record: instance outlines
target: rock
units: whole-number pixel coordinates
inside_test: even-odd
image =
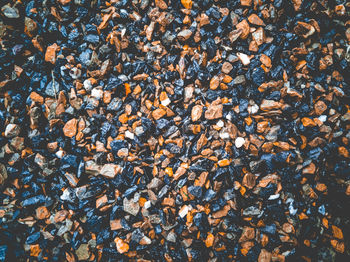
[[[88,246],[88,244],[81,244],[78,249],[77,249],[75,253],[76,253],[77,256],[79,261],[84,261],[88,260],[90,256]]]
[[[47,47],[45,55],[45,61],[47,62],[51,62],[49,63],[55,64],[56,60],[56,51],[57,53],[60,49],[60,48],[55,42],[54,44]]]
[[[129,245],[122,239],[118,237],[114,239],[114,241],[116,245],[117,251],[122,254],[126,252],[128,252],[129,248]]]
[[[223,159],[219,161],[218,160],[218,165],[221,167],[229,166],[228,165],[232,162],[228,159]]]
[[[181,0],[181,4],[187,9],[191,9],[192,7],[192,0]]]
[[[168,7],[166,3],[162,0],[155,0],[155,2],[156,6],[163,10],[167,9]]]
[[[17,8],[11,7],[8,5],[4,5],[1,9],[1,10],[5,17],[12,19],[15,19],[20,17],[19,12]]]
[[[240,2],[242,6],[247,6],[245,7],[251,6],[252,2],[252,0],[240,0]]]
[[[186,30],[182,30],[179,34],[178,32],[177,38],[178,36],[179,40],[184,41],[188,40],[191,36],[192,35],[192,31],[188,29],[184,29]]]
[[[78,120],[74,118],[70,120],[65,124],[65,126],[63,128],[64,135],[71,138],[75,136],[77,132],[77,128]]]
[[[102,176],[109,178],[113,178],[121,171],[121,167],[119,165],[113,164],[105,164],[102,168],[100,172]]]
[[[210,89],[215,90],[219,87],[220,81],[219,77],[218,76],[214,76],[210,81]]]
[[[244,75],[240,75],[236,77],[236,79],[235,77],[233,81],[234,85],[238,85],[243,84],[246,82],[245,76]]]
[[[252,33],[252,38],[257,44],[259,46],[264,43],[265,39],[265,35],[264,31],[262,27],[259,27],[257,30]]]
[[[235,140],[235,146],[238,148],[242,147],[244,145],[245,141],[246,140],[242,137],[237,137]]]
[[[200,120],[201,116],[202,116],[203,106],[199,105],[195,105],[192,109],[191,113],[191,117],[193,122]]]
[[[228,62],[224,62],[224,64],[222,66],[222,72],[226,74],[229,74],[233,68],[232,64],[231,64]]]
[[[322,100],[317,101],[314,105],[314,109],[316,114],[318,115],[322,115],[325,110],[326,112],[327,106]]]
[[[134,200],[133,199],[129,200],[125,197],[123,201],[123,207],[124,211],[134,216],[136,216],[138,214],[140,207],[138,201],[134,202]]]
[[[19,125],[15,124],[8,124],[6,127],[4,135],[8,138],[12,138],[18,136],[20,133],[20,129]]]
[[[260,107],[261,110],[264,111],[268,111],[281,108],[282,104],[279,102],[273,101],[275,100],[270,100],[264,99],[261,104]]]
[[[294,30],[296,34],[301,35],[305,38],[307,38],[312,35],[316,31],[314,27],[311,25],[307,23],[298,21],[297,25],[295,26]]]
[[[250,64],[250,59],[248,55],[238,52],[237,55],[240,60],[241,61],[244,66],[245,64],[245,66]]]
[[[248,20],[251,24],[259,26],[265,26],[265,24],[262,19],[255,14],[251,14],[248,18]]]
[[[241,35],[243,31],[242,29],[237,29],[232,31],[231,31],[228,36],[231,42],[232,43],[236,41]]]
[[[250,31],[250,27],[247,21],[247,20],[243,19],[245,20],[243,20],[239,23],[236,26],[237,29],[241,29],[242,31],[241,35],[240,36],[241,39],[246,39],[249,35]]]
[[[7,178],[8,177],[7,172],[5,165],[4,165],[0,163],[0,185],[2,185],[5,181]]]
[[[160,119],[161,118],[165,115],[166,115],[166,111],[163,109],[159,108],[155,110],[152,112],[152,117],[156,120]]]
[[[46,86],[45,93],[47,95],[51,97],[56,97],[60,89],[60,86],[58,82],[56,81],[50,81],[50,83]]]
[[[217,119],[222,117],[223,105],[221,104],[217,104],[216,105],[215,100],[208,108],[205,113],[205,118],[209,120]]]
[[[271,61],[271,59],[267,56],[264,54],[263,53],[260,57],[260,60],[262,64],[269,68],[272,66]]]
[[[50,215],[49,211],[48,210],[45,206],[40,206],[42,207],[38,207],[36,210],[36,217],[41,220],[44,219],[48,218]]]

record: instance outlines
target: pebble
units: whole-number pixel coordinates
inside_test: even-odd
[[[193,122],[195,122],[199,120],[200,120],[201,116],[202,116],[203,106],[199,105],[197,105],[193,107],[191,113],[191,117]]]
[[[6,127],[4,135],[8,138],[12,138],[18,136],[20,134],[20,130],[21,130],[19,125],[15,124],[8,124]]]
[[[237,137],[235,140],[235,145],[237,148],[241,148],[245,143],[245,139],[242,137]]]
[[[75,136],[77,132],[77,128],[78,120],[74,118],[70,120],[64,125],[63,129],[64,135],[71,138]]]

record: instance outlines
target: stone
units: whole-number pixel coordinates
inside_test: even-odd
[[[114,241],[116,245],[117,251],[122,254],[126,252],[128,252],[129,248],[129,245],[122,239],[118,237],[114,239]]]
[[[223,159],[219,161],[218,160],[218,165],[221,167],[229,166],[228,165],[232,162],[228,159]]]
[[[180,40],[184,41],[188,40],[191,36],[192,35],[192,31],[188,29],[185,29],[181,31],[177,36],[179,39]]]
[[[6,165],[4,165],[0,163],[0,185],[2,185],[4,183],[8,176],[7,174],[7,170],[5,166]]]
[[[45,61],[47,62],[51,62],[49,63],[55,64],[56,60],[56,51],[57,53],[60,49],[60,47],[55,43],[47,47],[45,55]]]
[[[181,4],[187,9],[191,9],[192,7],[192,0],[181,0]]]
[[[224,64],[222,66],[222,72],[226,74],[229,74],[233,68],[232,64],[228,62],[224,62]]]
[[[119,165],[113,164],[105,164],[102,168],[100,172],[102,176],[109,178],[113,178],[117,175],[120,170],[121,169]]]
[[[166,115],[166,111],[163,109],[159,108],[155,110],[152,112],[152,117],[156,120],[160,119],[161,118],[165,115]]]
[[[214,76],[210,81],[210,89],[215,90],[219,87],[220,83],[220,80],[218,76]]]
[[[244,66],[245,64],[245,66],[250,64],[250,60],[249,56],[243,53],[238,52],[237,55],[239,59],[242,63]]]
[[[270,100],[264,99],[261,104],[260,107],[261,110],[264,111],[268,111],[281,108],[282,104],[279,102],[273,101],[275,100]]]
[[[236,26],[237,29],[241,29],[242,31],[241,35],[240,36],[241,39],[246,39],[249,35],[250,31],[250,27],[247,21],[247,20],[243,19],[245,20],[243,20],[239,23]]]
[[[76,249],[76,254],[78,258],[79,261],[83,261],[88,260],[90,256],[88,246],[88,244],[81,244],[77,250]]]
[[[240,0],[240,2],[242,6],[246,6],[247,7],[252,5],[252,0]]]
[[[215,100],[208,108],[205,113],[205,118],[209,120],[217,119],[222,117],[223,105],[221,104],[214,104]]]
[[[238,148],[242,147],[244,145],[245,141],[246,140],[242,137],[237,137],[235,140],[235,146]]]
[[[191,113],[191,117],[193,122],[200,120],[201,116],[202,116],[203,106],[199,105],[195,105],[192,109]]]
[[[322,115],[325,110],[326,112],[327,106],[322,100],[317,101],[314,105],[314,109],[316,114],[318,115]]]
[[[123,207],[124,211],[134,216],[136,216],[138,214],[140,207],[138,201],[136,201],[136,202],[132,199],[129,200],[125,197],[123,201]]]
[[[77,132],[77,128],[78,120],[74,118],[70,120],[65,124],[65,126],[63,128],[64,135],[71,138],[75,136]]]
[[[4,5],[1,9],[1,10],[5,17],[12,19],[15,19],[20,17],[19,12],[17,8],[11,7],[8,5]]]
[[[248,20],[251,24],[259,26],[265,26],[265,24],[261,18],[255,14],[251,14],[248,18]]]
[[[19,125],[15,124],[8,124],[6,127],[5,132],[4,134],[6,138],[12,138],[18,136],[20,133],[20,129]]]
[[[265,39],[265,35],[264,31],[262,27],[259,27],[257,30],[252,33],[252,38],[257,44],[259,46],[264,43]]]

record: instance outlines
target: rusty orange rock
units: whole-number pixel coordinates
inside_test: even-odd
[[[236,26],[237,29],[241,29],[242,31],[241,35],[240,36],[241,39],[246,39],[249,35],[250,31],[250,27],[247,21],[245,19],[243,20],[239,23]]]
[[[219,161],[218,160],[218,165],[221,167],[229,166],[228,165],[232,162],[228,159],[223,159]]]
[[[317,125],[314,120],[313,120],[309,118],[305,117],[301,119],[303,126],[308,127],[315,127]]]
[[[208,108],[205,113],[205,118],[209,119],[210,120],[217,119],[222,117],[223,105],[221,104],[216,104],[212,103]]]
[[[38,103],[43,104],[44,102],[44,98],[42,96],[35,92],[32,92],[30,95],[31,100]]]
[[[114,239],[114,241],[116,245],[117,249],[118,252],[122,254],[126,252],[128,252],[129,248],[129,245],[122,239],[118,237]]]
[[[75,136],[77,132],[77,128],[78,120],[74,118],[70,120],[65,124],[65,126],[63,128],[64,135],[71,138]]]
[[[215,239],[213,234],[209,233],[208,232],[205,242],[206,247],[209,247],[213,246],[214,240]]]
[[[155,110],[152,112],[152,117],[156,120],[160,119],[161,118],[165,115],[166,115],[166,111],[163,109],[159,108]]]
[[[192,0],[181,0],[181,4],[187,9],[191,9],[192,7]]]
[[[261,18],[255,14],[251,14],[248,18],[248,20],[251,24],[259,26],[265,26],[265,24]]]
[[[318,115],[322,115],[322,113],[327,109],[327,105],[322,101],[320,100],[316,102],[314,106],[315,113]]]
[[[242,6],[248,6],[246,7],[251,6],[252,2],[252,0],[242,0],[240,1]]]
[[[163,10],[167,9],[168,7],[166,3],[162,0],[155,0],[155,2],[156,6]]]
[[[50,214],[46,207],[44,206],[40,206],[42,207],[38,207],[36,210],[36,217],[41,220],[44,219],[48,218],[50,215]]]
[[[55,64],[56,60],[56,52],[60,50],[60,47],[55,43],[52,45],[47,47],[45,55],[45,61],[47,62],[51,62],[49,63]]]
[[[219,77],[218,76],[214,76],[210,81],[210,89],[215,90],[217,89],[220,83]]]

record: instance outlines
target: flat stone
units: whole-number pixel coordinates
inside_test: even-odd
[[[87,260],[90,256],[88,246],[88,244],[81,244],[77,250],[76,253],[77,256],[79,261],[83,261]]]
[[[49,63],[55,64],[56,60],[56,52],[60,50],[60,48],[55,42],[54,44],[47,47],[45,55],[45,61],[47,62],[51,62]]]
[[[193,122],[200,120],[201,116],[202,116],[203,106],[199,105],[197,105],[193,107],[191,113],[191,117]]]
[[[226,74],[229,74],[233,68],[232,64],[228,62],[224,62],[224,64],[222,66],[222,72]]]
[[[265,26],[265,24],[261,18],[255,14],[251,14],[248,18],[248,20],[251,24],[259,26]]]
[[[71,138],[75,136],[77,132],[77,128],[78,120],[74,118],[70,120],[65,124],[65,126],[63,128],[64,135]]]
[[[132,199],[129,200],[125,197],[123,201],[123,207],[124,211],[134,216],[136,216],[138,213],[140,209],[140,207],[138,201],[134,202],[134,200]]]
[[[279,102],[273,101],[275,100],[270,100],[264,99],[261,104],[260,107],[261,110],[264,111],[268,111],[281,108],[282,104]]]
[[[179,39],[180,40],[184,41],[188,40],[191,36],[192,35],[192,31],[188,29],[184,29],[186,30],[182,30],[177,36]]]
[[[205,118],[209,120],[217,119],[222,117],[223,105],[221,104],[214,104],[215,100],[208,108],[205,113]]]
[[[102,176],[109,178],[113,178],[117,175],[120,170],[120,166],[115,164],[105,164],[102,168],[100,172]]]

